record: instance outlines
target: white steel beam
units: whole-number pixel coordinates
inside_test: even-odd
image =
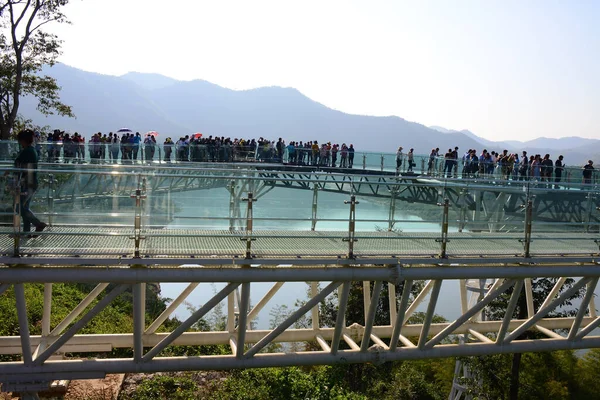
[[[547,307],[550,303],[556,296],[566,281],[567,279],[566,277],[562,277],[557,280],[557,281],[553,287],[540,307],[540,311],[541,310]]]
[[[133,285],[133,323],[134,325],[133,329],[134,341],[133,345],[134,355],[134,360],[137,362],[141,362],[143,355],[143,336],[145,328],[145,305],[146,283],[138,283]]]
[[[505,338],[503,343],[507,343],[518,337],[524,332],[530,328],[551,311],[561,304],[566,300],[573,295],[589,282],[591,278],[582,278],[570,288],[564,291],[559,297],[548,303],[546,307],[541,308],[534,316],[530,318]]]
[[[320,335],[316,335],[315,339],[316,339],[317,342],[322,349],[322,350],[327,352],[331,352],[331,348],[327,343],[324,338]]]
[[[24,288],[22,283],[14,284],[14,289],[18,318],[20,338],[21,343],[22,357],[24,364],[28,366],[32,364],[32,358],[29,325],[27,314],[26,302],[25,297]]]
[[[595,289],[598,283],[599,278],[594,278],[588,283],[584,297],[581,303],[568,335],[568,340],[574,340],[583,320],[587,309],[595,295]]]
[[[276,328],[274,329],[248,350],[245,354],[246,357],[251,357],[253,356],[288,328],[302,316],[306,313],[313,307],[318,304],[323,300],[341,284],[341,282],[332,282],[317,295],[311,299],[291,315]]]
[[[145,331],[144,334],[147,335],[154,333],[162,324],[167,318],[169,318],[179,305],[184,302],[191,293],[200,283],[190,283],[175,300],[170,303],[169,305],[156,319]]]
[[[398,311],[398,314],[396,318],[396,323],[393,327],[393,330],[390,343],[390,350],[395,351],[397,347],[398,341],[401,335],[402,326],[404,325],[405,318],[405,314],[411,292],[413,284],[413,280],[407,280],[404,282],[404,286]]]
[[[26,366],[19,362],[11,362],[0,364],[0,375],[6,380],[12,380],[17,377],[26,378],[30,374],[42,374],[51,379],[60,379],[73,372],[127,373],[131,372],[142,373],[161,371],[218,370],[293,366],[337,364],[341,362],[350,363],[377,363],[393,361],[455,357],[482,356],[480,355],[571,350],[600,347],[600,337],[586,337],[579,341],[540,339],[515,341],[503,346],[486,343],[470,343],[466,345],[441,345],[428,350],[423,350],[416,348],[406,348],[402,351],[364,352],[357,350],[340,351],[336,356],[328,352],[307,352],[288,354],[281,353],[269,354],[258,354],[253,357],[240,360],[233,356],[171,357],[158,358],[146,363],[136,363],[131,359],[106,359],[49,361],[41,366]]]
[[[129,287],[129,285],[119,285],[104,297],[85,315],[69,328],[66,332],[56,339],[53,343],[48,346],[49,347],[33,361],[33,365],[41,365],[53,354],[57,351],[77,332],[82,328],[93,318]]]
[[[527,311],[529,319],[535,315],[535,310],[533,298],[533,292],[532,279],[527,277],[524,281],[525,292],[526,296]]]
[[[276,282],[264,296],[259,301],[252,309],[248,314],[248,321],[250,322],[254,320],[258,315],[258,314],[279,290],[283,286],[285,282]]]
[[[392,283],[388,283],[388,297],[389,305],[390,321],[390,325],[394,326],[396,322],[397,315],[397,308],[396,289],[395,285]]]
[[[230,283],[199,309],[195,312],[185,321],[144,355],[142,361],[147,362],[151,360],[182,334],[226,297],[230,293],[237,288],[239,284],[235,283]]]
[[[472,316],[476,314],[488,305],[492,301],[507,290],[511,286],[516,282],[510,280],[501,285],[500,287],[493,291],[488,293],[483,299],[477,303],[470,309],[457,319],[441,332],[428,341],[425,346],[426,348],[430,348],[439,343],[458,328],[460,326],[469,320]]]
[[[248,326],[248,314],[250,303],[250,282],[246,282],[242,284],[241,298],[239,304],[238,322],[237,331],[237,349],[236,356],[239,358],[243,357],[244,352],[246,343],[246,333]]]
[[[436,280],[449,279],[494,279],[498,278],[521,279],[533,276],[554,277],[600,277],[599,266],[570,265],[489,266],[402,267],[398,265],[393,267],[380,267],[358,268],[353,267],[319,268],[276,268],[264,267],[247,269],[239,268],[202,268],[198,267],[180,268],[97,268],[57,267],[23,268],[18,267],[0,268],[0,281],[7,283],[94,283],[104,281],[115,283],[159,282],[163,283],[172,282],[269,282],[346,281],[381,280],[383,281],[396,282],[402,279],[421,280],[432,279]]]
[[[496,344],[500,345],[503,343],[510,324],[513,318],[513,314],[516,308],[524,284],[524,280],[517,280],[513,289],[513,292],[509,301],[502,324],[498,332],[496,340]]]
[[[106,287],[108,287],[109,283],[100,283],[66,316],[50,333],[50,336],[57,336],[79,316],[98,296]]]
[[[365,327],[363,335],[361,342],[361,351],[365,351],[369,348],[371,334],[373,326],[375,320],[376,312],[378,307],[379,299],[382,287],[382,282],[377,280],[374,286],[372,298],[370,299],[368,312],[365,316]]]
[[[331,351],[334,355],[337,353],[342,335],[344,333],[345,325],[345,316],[348,300],[351,282],[344,282],[342,286],[341,292],[338,297],[338,312],[337,312],[335,329],[331,346]]]
[[[421,350],[425,347],[427,338],[435,311],[435,309],[439,295],[442,283],[442,280],[435,280],[434,283],[426,313],[425,318],[419,339],[418,346]]]

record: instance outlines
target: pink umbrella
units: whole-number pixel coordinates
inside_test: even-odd
[[[196,133],[192,135],[192,138],[197,139],[203,136],[202,133]]]
[[[150,131],[146,133],[145,136],[158,136],[159,134],[158,132],[154,131]]]

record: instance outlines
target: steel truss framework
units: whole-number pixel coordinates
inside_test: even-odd
[[[0,363],[1,389],[31,394],[45,389],[52,380],[97,378],[112,373],[248,368],[369,362],[380,363],[387,361],[600,347],[600,336],[593,336],[592,331],[600,325],[594,302],[594,294],[600,275],[600,268],[595,259],[518,259],[506,260],[500,265],[498,260],[456,259],[449,263],[441,260],[425,263],[418,259],[357,260],[316,259],[292,265],[293,260],[248,260],[252,265],[233,265],[225,260],[206,259],[174,260],[140,259],[139,264],[115,267],[110,260],[86,260],[87,267],[76,266],[80,261],[46,260],[44,266],[35,265],[37,261],[0,268],[0,293],[14,290],[21,336],[0,337],[0,354],[21,355],[21,361]],[[273,330],[253,330],[250,324],[286,282],[310,282],[310,298]],[[122,334],[77,334],[80,330],[117,297],[130,290],[133,296],[133,332]],[[97,283],[96,287],[59,324],[51,325],[52,283]],[[157,332],[163,323],[199,284],[204,282],[221,283],[226,285],[172,332]],[[157,282],[186,282],[188,286],[155,321],[147,325],[145,321],[145,285]],[[459,280],[460,315],[451,323],[432,323],[442,284],[448,280]],[[24,284],[44,283],[44,303],[41,335],[29,335]],[[161,351],[172,345],[206,346],[218,344],[230,346],[231,354],[222,356],[180,357],[161,357]],[[221,302],[227,303],[227,328],[220,332],[195,332],[189,328]],[[358,281],[364,284],[364,324],[347,324],[345,320],[350,284]],[[115,348],[133,348],[133,358],[65,359],[55,356],[67,353],[94,353],[107,352]],[[512,289],[505,316],[500,320],[481,320],[481,314],[492,301]],[[533,307],[532,280],[540,277],[554,278],[555,285],[541,306]],[[333,326],[325,326],[321,321],[318,304],[337,291],[337,319]],[[314,342],[321,350],[289,353],[270,353],[271,343]],[[552,318],[552,312],[576,293],[581,295],[576,316],[568,318]],[[390,321],[384,325],[375,325],[383,285],[388,285]],[[270,282],[274,285],[252,308],[249,302],[251,283]],[[513,315],[519,296],[524,290],[527,301],[528,319],[516,320]],[[308,329],[293,329],[294,324],[308,313],[313,323]],[[477,279],[485,290],[470,300],[468,287]],[[422,324],[411,324],[407,321],[419,309],[425,307],[425,318]],[[532,329],[545,336],[540,339],[522,339],[521,334]],[[410,289],[419,281],[427,281],[415,296]],[[396,293],[396,285],[403,282],[401,293]],[[565,286],[568,278],[573,278],[575,283]],[[175,267],[192,263],[197,266]]]

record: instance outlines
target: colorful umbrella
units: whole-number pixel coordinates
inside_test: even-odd
[[[151,136],[155,136],[155,137],[159,135],[159,133],[155,131],[150,131],[145,134],[146,137]]]
[[[196,133],[192,135],[192,138],[197,139],[203,136],[202,133]]]
[[[118,130],[117,133],[132,133],[133,131],[131,129],[127,128],[122,128]]]

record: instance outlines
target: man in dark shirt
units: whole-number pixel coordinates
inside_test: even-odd
[[[30,130],[25,130],[18,133],[18,142],[23,148],[15,160],[14,167],[22,170],[17,175],[20,182],[20,213],[23,223],[23,233],[28,234],[31,229],[31,225],[35,225],[35,232],[42,232],[48,225],[40,221],[33,213],[30,209],[30,204],[34,194],[38,187],[37,169],[38,159],[38,155],[33,146],[34,132]]]
[[[564,166],[563,158],[564,159],[563,155],[560,155],[556,161],[555,164],[554,172],[555,176],[555,189],[559,189],[560,188],[559,184],[561,180]]]
[[[583,183],[586,184],[591,184],[592,182],[592,178],[594,169],[592,160],[589,160],[587,164],[583,167]]]
[[[355,150],[352,143],[350,146],[348,150],[348,166],[349,168],[353,168],[354,157],[355,155]]]

